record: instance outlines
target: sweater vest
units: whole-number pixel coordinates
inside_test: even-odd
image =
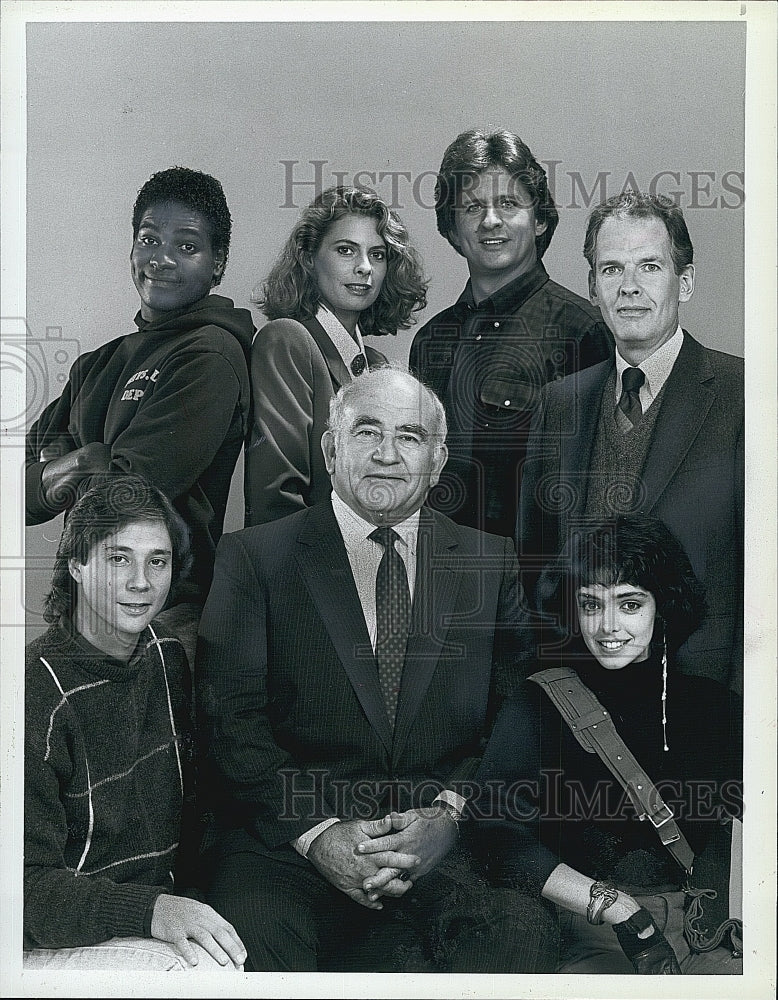
[[[664,393],[664,386],[635,427],[625,434],[619,428],[615,419],[615,395],[616,375],[614,370],[605,384],[601,400],[600,413],[587,479],[587,491],[584,513],[587,518],[599,519],[637,511],[644,501],[644,489],[641,475],[651,442],[654,428]]]

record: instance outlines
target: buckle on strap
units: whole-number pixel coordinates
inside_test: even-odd
[[[648,819],[657,830],[669,822],[674,819],[674,813],[667,804],[662,803],[658,810],[653,814],[644,813],[640,818],[642,820]]]

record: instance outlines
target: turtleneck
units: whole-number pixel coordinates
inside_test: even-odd
[[[63,647],[70,647],[70,655],[78,662],[84,671],[97,678],[119,681],[135,678],[143,662],[143,651],[151,637],[147,629],[142,633],[131,656],[126,660],[111,656],[89,642],[79,631],[70,617],[63,615],[59,623],[59,630]]]
[[[618,670],[607,670],[593,658],[576,664],[575,668],[584,684],[588,687],[608,710],[618,731],[629,746],[634,741],[633,753],[638,754],[638,748],[649,750],[652,756],[654,750],[661,751],[664,744],[664,735],[662,727],[662,657],[660,652],[653,651],[645,661],[632,663]],[[667,707],[668,721],[673,713],[674,676],[671,670],[668,674],[668,698]]]

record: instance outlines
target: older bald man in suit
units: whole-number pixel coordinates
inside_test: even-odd
[[[513,541],[457,525],[421,505],[446,460],[445,415],[438,398],[405,371],[381,369],[360,376],[337,392],[322,445],[333,489],[327,501],[274,522],[226,535],[219,546],[214,581],[201,623],[198,684],[206,721],[219,827],[210,893],[237,927],[248,950],[247,969],[301,971],[340,969],[373,971],[552,972],[558,949],[554,916],[519,891],[486,887],[460,835],[459,820],[498,705],[523,671],[528,641]]]

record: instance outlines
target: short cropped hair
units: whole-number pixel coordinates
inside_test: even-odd
[[[608,218],[660,219],[666,227],[671,243],[671,256],[676,274],[680,275],[685,268],[693,263],[693,246],[681,208],[665,195],[651,195],[629,190],[609,199],[591,211],[588,221],[583,252],[591,270],[595,268],[597,238],[604,221]]]
[[[398,329],[409,329],[413,324],[412,314],[425,308],[427,286],[420,256],[410,242],[409,233],[397,214],[375,193],[361,188],[338,186],[323,191],[302,212],[279,256],[254,299],[269,319],[290,318],[302,321],[315,317],[320,301],[320,295],[313,269],[313,260],[330,226],[350,213],[375,219],[377,232],[387,247],[387,270],[377,300],[360,314],[359,323],[362,333],[370,335],[395,334]]]
[[[221,183],[211,175],[185,167],[175,166],[153,174],[140,188],[134,205],[132,221],[134,239],[136,238],[143,214],[152,204],[176,201],[201,214],[209,225],[212,252],[223,255],[225,269],[229,252],[232,220]],[[223,267],[221,273],[214,278],[214,286],[219,284],[224,272]]]
[[[58,623],[63,615],[73,617],[77,590],[68,565],[70,558],[85,565],[94,546],[128,525],[139,522],[162,522],[167,529],[172,545],[172,572],[170,594],[176,583],[190,568],[192,562],[189,528],[162,492],[138,475],[105,475],[81,497],[67,514],[56,557],[50,591],[45,599],[44,618],[49,623]]]
[[[454,213],[462,191],[466,189],[468,179],[491,168],[502,168],[522,184],[532,199],[536,222],[546,224],[546,229],[535,237],[537,260],[541,259],[550,244],[559,220],[557,209],[548,185],[546,173],[537,161],[528,146],[515,134],[505,129],[489,132],[477,128],[461,133],[446,149],[439,170],[435,190],[437,226],[440,233],[461,253],[452,240],[456,230]]]
[[[577,612],[576,592],[580,587],[595,584],[608,587],[623,583],[638,586],[651,594],[656,602],[655,638],[664,638],[668,650],[675,651],[699,627],[706,609],[703,589],[680,542],[661,520],[644,515],[626,515],[603,520],[582,528],[573,528],[560,555],[542,575],[538,591],[541,610],[560,624],[562,633],[569,636],[576,630]]]
[[[349,382],[343,384],[330,401],[328,427],[335,437],[345,430],[345,409],[353,397],[363,390],[369,394],[369,389],[387,378],[388,374],[400,374],[417,386],[420,392],[426,394],[432,405],[435,419],[435,427],[432,433],[444,445],[447,434],[447,423],[445,411],[442,403],[434,391],[411,373],[407,367],[399,363],[392,362],[367,370]]]

